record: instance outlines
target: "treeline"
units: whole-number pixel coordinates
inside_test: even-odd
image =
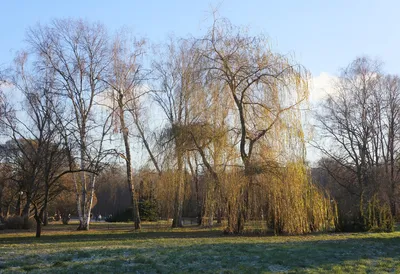
[[[164,44],[150,47],[149,42],[122,31],[110,37],[104,26],[79,20],[55,20],[46,26],[38,25],[28,30],[26,39],[29,47],[17,55],[14,63],[4,75],[9,96],[2,96],[0,123],[4,143],[1,147],[1,215],[5,218],[12,214],[23,215],[25,228],[31,216],[36,219],[37,237],[50,209],[77,214],[80,223],[78,229],[89,230],[92,210],[96,203],[95,213],[107,214],[129,203],[135,228],[140,230],[143,201],[151,201],[160,217],[173,218],[172,227],[182,227],[184,214],[197,216],[200,224],[209,226],[226,219],[225,233],[242,234],[248,221],[260,221],[276,234],[293,234],[331,230],[338,227],[337,216],[347,218],[348,214],[336,214],[342,211],[328,191],[332,186],[324,188],[312,178],[305,159],[305,135],[302,128],[304,111],[308,105],[310,73],[289,56],[272,51],[265,36],[252,36],[245,29],[233,26],[229,21],[217,19],[202,37],[172,38]],[[375,208],[383,208],[385,200],[379,199],[371,189],[367,196],[366,180],[368,155],[359,167],[348,161],[342,162],[340,173],[345,175],[348,169],[362,170],[359,177],[348,177],[346,183],[363,182],[355,187],[359,203],[366,207],[373,202]],[[148,161],[136,164],[138,152],[147,155]],[[327,155],[334,156],[328,148],[320,146]],[[105,213],[104,203],[114,206]],[[387,167],[396,166],[394,157]],[[122,161],[125,175],[118,165]],[[335,194],[338,202],[343,196]],[[367,214],[363,208],[359,214]],[[334,164],[344,159],[337,158]]]
[[[396,75],[389,75],[383,71],[381,62],[365,57],[355,59],[347,68],[342,70],[341,75],[333,85],[334,93],[328,96],[316,115],[317,123],[322,141],[314,145],[324,153],[325,157],[319,161],[319,171],[315,173],[320,182],[327,187],[338,202],[340,226],[345,230],[356,229],[368,230],[375,229],[389,231],[393,229],[394,217],[399,217],[399,173],[400,109],[400,78]]]

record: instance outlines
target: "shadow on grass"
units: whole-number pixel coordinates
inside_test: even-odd
[[[339,266],[344,271],[355,272],[360,267],[369,268],[374,272],[397,272],[395,267],[400,266],[400,237],[384,238],[352,238],[328,237],[323,240],[303,240],[274,242],[258,241],[247,243],[233,241],[220,243],[212,238],[209,242],[199,242],[194,239],[189,239],[185,242],[169,241],[161,243],[156,241],[149,243],[135,243],[135,239],[175,238],[180,241],[184,238],[220,237],[220,232],[166,232],[124,233],[117,235],[108,235],[115,239],[133,240],[130,246],[123,246],[110,244],[106,247],[94,247],[83,250],[76,250],[72,248],[57,252],[52,252],[46,255],[46,262],[40,264],[36,257],[31,260],[41,272],[61,272],[65,271],[79,272],[85,270],[92,272],[133,272],[139,269],[141,273],[196,272],[232,272],[257,273],[264,271],[277,272],[302,272],[308,269],[318,272],[328,272],[335,271]],[[90,240],[109,240],[106,235],[94,235],[87,238],[82,235],[62,235],[42,238],[49,242]],[[11,261],[3,265],[3,270],[19,264],[22,269],[31,267],[29,258],[13,262]],[[281,237],[288,239],[292,237]],[[17,239],[8,239],[13,241]]]
[[[56,229],[48,228],[43,231],[41,238],[34,238],[34,231],[9,230],[4,233],[0,234],[0,244],[15,244],[48,243],[63,243],[84,241],[97,242],[121,241],[130,240],[128,241],[151,239],[185,239],[192,238],[196,239],[203,238],[243,238],[241,237],[256,238],[273,239],[272,242],[290,242],[294,241],[299,242],[303,241],[310,242],[323,242],[348,241],[351,235],[357,235],[357,240],[378,241],[382,241],[382,237],[374,238],[374,235],[381,235],[383,234],[365,233],[316,233],[297,236],[278,236],[276,237],[269,233],[265,234],[223,235],[222,228],[207,229],[196,226],[174,229],[164,227],[158,228],[151,227],[136,231],[129,225],[115,226],[110,229],[105,229],[104,226],[95,228],[88,231],[77,231],[75,226],[71,225]],[[389,237],[393,241],[397,241],[399,237]],[[392,235],[390,233],[382,235]],[[23,232],[23,236],[19,235]]]
[[[0,244],[20,244],[43,243],[58,243],[65,242],[88,241],[94,242],[99,241],[99,242],[110,241],[144,239],[163,239],[174,238],[178,239],[193,238],[217,238],[224,237],[222,231],[214,230],[199,229],[195,231],[182,231],[171,229],[167,230],[165,229],[161,231],[129,231],[124,230],[94,231],[64,231],[61,233],[55,233],[47,234],[44,231],[40,238],[35,238],[33,233],[32,237],[10,236],[4,237],[0,237]]]

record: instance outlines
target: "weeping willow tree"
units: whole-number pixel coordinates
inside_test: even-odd
[[[230,162],[230,158],[234,155],[234,148],[231,144],[228,133],[229,113],[229,109],[233,106],[230,103],[228,95],[225,91],[227,87],[220,82],[212,82],[207,84],[207,90],[209,94],[207,110],[204,114],[209,122],[210,129],[209,136],[209,141],[207,145],[202,147],[196,147],[202,156],[203,163],[206,165],[208,173],[212,175],[207,181],[206,192],[203,203],[203,212],[202,225],[207,226],[212,226],[214,216],[217,215],[217,222],[221,224],[224,207],[226,197],[222,195],[221,186],[221,178]],[[204,156],[207,153],[209,161],[208,163]]]
[[[155,101],[161,109],[167,120],[163,134],[163,142],[167,144],[171,149],[176,172],[175,181],[175,191],[174,214],[172,227],[183,227],[182,218],[183,202],[184,198],[185,176],[188,161],[186,152],[192,148],[192,135],[201,136],[201,132],[195,132],[197,128],[201,129],[200,125],[204,122],[198,119],[199,114],[202,110],[199,108],[197,103],[204,100],[197,91],[201,89],[201,65],[199,57],[195,50],[194,41],[188,39],[172,40],[162,50],[162,54],[161,61],[157,61],[153,62],[153,68],[158,79],[156,91],[152,93]]]
[[[227,121],[231,143],[231,147],[235,148],[237,157],[229,162],[234,167],[229,170],[229,176],[224,176],[231,182],[226,187],[228,223],[226,233],[242,233],[246,223],[263,203],[267,205],[268,218],[276,232],[301,233],[324,228],[320,223],[328,220],[332,210],[327,197],[310,184],[305,160],[304,137],[301,126],[300,108],[307,101],[309,76],[308,71],[293,61],[290,57],[273,52],[268,45],[268,40],[263,36],[251,36],[246,30],[234,27],[227,20],[216,20],[207,35],[199,40],[201,55],[207,64],[206,68],[209,81],[218,82],[225,87],[219,92],[226,92],[229,103],[224,105],[228,108]],[[265,195],[254,205],[256,198],[252,193]],[[309,203],[310,195],[316,195],[314,200],[322,202]],[[323,211],[325,217],[321,221],[319,211]],[[255,186],[260,189],[254,191]]]
[[[264,161],[275,159],[275,172],[271,173],[269,169],[268,174],[263,174],[259,180],[264,181],[267,198],[266,210],[269,227],[273,229],[275,234],[296,234],[320,231],[333,230],[337,224],[336,204],[331,198],[323,189],[312,183],[310,172],[309,168],[305,165],[305,138],[303,130],[301,112],[300,108],[291,108],[290,111],[283,113],[265,144],[260,144],[261,152],[269,148],[270,153],[264,153]],[[303,101],[302,106],[307,104]]]
[[[325,231],[334,229],[336,222],[336,209],[335,205],[323,191],[311,183],[309,174],[303,162],[292,162],[283,167],[279,174],[274,176],[264,176],[259,180],[264,183],[267,199],[266,211],[267,213],[266,220],[269,227],[272,228],[275,234],[298,234],[316,231]]]

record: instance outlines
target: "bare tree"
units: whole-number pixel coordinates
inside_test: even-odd
[[[5,147],[8,162],[13,166],[13,172],[12,179],[19,184],[19,191],[23,191],[26,196],[26,203],[23,211],[25,228],[27,228],[31,209],[33,205],[37,229],[36,236],[41,237],[41,225],[44,221],[49,201],[59,194],[62,188],[58,180],[63,174],[66,155],[63,151],[63,145],[56,124],[55,113],[61,110],[57,107],[57,99],[52,92],[54,81],[52,70],[39,71],[29,70],[28,55],[23,52],[17,56],[15,64],[8,81],[12,84],[13,92],[21,92],[23,109],[2,117],[1,121],[3,126],[7,130],[10,140]]]
[[[371,148],[374,135],[374,120],[372,116],[374,113],[371,109],[374,99],[374,94],[379,88],[379,80],[380,74],[375,63],[371,63],[368,59],[356,59],[348,68],[343,71],[342,76],[336,85],[337,91],[337,95],[329,96],[323,108],[323,113],[316,117],[320,123],[324,136],[335,140],[331,145],[336,147],[330,150],[321,147],[322,151],[331,157],[339,164],[351,170],[356,174],[359,187],[358,195],[361,196],[368,183],[368,158],[374,158],[370,154],[375,150]]]
[[[394,217],[398,215],[398,204],[400,178],[399,173],[400,169],[397,163],[399,158],[398,150],[400,147],[399,139],[400,133],[400,129],[398,121],[400,117],[400,79],[398,76],[388,75],[383,80],[382,92],[376,95],[378,98],[383,96],[383,107],[380,117],[378,117],[379,127],[380,144],[382,156],[384,162],[385,172],[388,179],[389,177],[390,191],[390,199],[391,211]]]
[[[385,196],[381,177],[387,178],[390,183],[390,192],[396,192],[395,183],[395,152],[394,148],[397,142],[395,135],[398,131],[398,127],[394,121],[398,115],[399,108],[398,93],[398,80],[394,77],[386,77],[381,70],[381,62],[363,57],[354,60],[348,67],[344,69],[335,85],[335,93],[328,97],[317,116],[318,124],[322,136],[327,142],[315,144],[331,161],[325,161],[323,166],[330,176],[342,187],[346,189],[351,196],[352,206],[348,209],[352,211],[350,220],[345,220],[347,212],[342,214],[343,222],[353,222],[367,229],[370,224],[375,223],[375,220],[370,220],[366,213],[376,194],[381,198]],[[342,169],[341,173],[332,169]],[[394,212],[394,203],[391,208]],[[394,196],[390,195],[392,202]]]
[[[129,129],[126,120],[126,112],[136,114],[138,106],[137,106],[139,98],[142,95],[140,90],[143,86],[141,85],[144,75],[141,67],[140,60],[144,53],[144,40],[129,42],[128,39],[122,35],[118,35],[115,39],[112,51],[112,71],[109,78],[105,82],[112,88],[111,96],[114,112],[118,122],[123,139],[125,150],[123,157],[126,163],[126,170],[128,187],[130,192],[133,217],[135,224],[135,229],[140,229],[140,218],[138,204],[138,199],[135,190],[132,171],[132,161],[129,137]],[[137,115],[134,115],[135,124],[139,124]],[[149,151],[147,140],[143,138],[146,147]],[[142,137],[144,135],[142,128],[138,127]]]
[[[83,230],[89,229],[91,206],[93,198],[96,175],[100,166],[100,161],[104,156],[104,139],[110,127],[105,124],[110,121],[109,117],[96,113],[96,100],[104,91],[106,87],[102,80],[110,60],[109,56],[108,37],[103,26],[99,24],[90,24],[81,20],[55,20],[48,26],[38,26],[31,29],[28,34],[28,41],[37,55],[38,60],[37,65],[54,71],[55,77],[55,88],[60,96],[68,99],[68,105],[71,109],[71,118],[65,121],[69,138],[73,139],[79,146],[79,154],[80,170],[91,170],[90,176],[85,172],[80,172],[80,183],[76,182],[78,211],[80,222],[78,229]],[[103,121],[97,119],[103,117]]]

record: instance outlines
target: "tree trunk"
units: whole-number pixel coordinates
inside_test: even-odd
[[[218,206],[217,213],[217,224],[221,224],[222,222],[222,210],[221,206]]]
[[[212,227],[213,226],[213,222],[214,218],[213,219],[214,215],[214,208],[212,205],[212,208],[209,213],[208,222],[208,227]]]
[[[231,201],[229,201],[228,204],[228,212],[227,216],[228,222],[226,229],[224,231],[225,234],[231,234],[235,233],[235,222],[234,213],[232,209],[233,206]]]
[[[88,230],[87,225],[88,221],[87,208],[87,190],[85,176],[85,172],[81,172],[82,174],[81,178],[82,182],[81,181],[82,185],[81,191],[82,195],[81,206],[82,204],[81,210],[82,208],[82,214],[81,212],[82,219],[80,219],[80,224],[78,228],[78,230]]]
[[[18,197],[15,210],[15,215],[16,215],[20,216],[21,214],[21,196],[18,192]]]
[[[8,204],[7,209],[5,216],[5,218],[8,218],[10,213],[10,206],[12,205]]]
[[[41,234],[41,223],[42,223],[39,217],[36,221],[36,237],[39,238],[40,238]]]
[[[24,207],[22,215],[23,217],[23,229],[29,229],[29,216],[30,210],[31,198],[27,193],[27,201]]]
[[[86,172],[82,171],[80,172],[81,178],[81,191],[82,199],[78,207],[78,216],[79,214],[79,210],[81,210],[80,219],[79,218],[80,223],[78,228],[76,229],[79,230],[89,230],[88,223],[89,225],[90,219],[90,210],[91,209],[87,210],[88,204],[87,199],[88,199],[87,195]],[[85,169],[86,149],[86,144],[85,140],[86,136],[86,123],[85,119],[82,119],[81,123],[82,123],[80,131],[80,166],[81,170]]]
[[[200,199],[199,186],[199,182],[197,174],[197,172],[196,171],[195,181],[196,197],[196,201],[197,219],[197,224],[200,225],[201,225],[202,219],[202,204]]]
[[[47,226],[48,224],[48,213],[47,208],[44,212],[43,217],[43,226]]]
[[[180,194],[180,188],[178,185],[178,189],[176,191],[175,197],[174,216],[172,224],[172,228],[183,227],[182,216],[182,212],[183,202],[181,201]],[[179,183],[180,185],[180,182]]]
[[[177,184],[175,196],[174,216],[173,219],[172,228],[183,227],[182,218],[182,211],[183,203],[182,199],[183,195],[183,173],[182,166],[183,168],[183,161],[181,153],[178,150],[177,155],[177,166],[178,164],[177,173],[178,178],[177,180]]]
[[[85,172],[82,172],[83,176],[82,177],[82,202],[81,200],[82,208],[82,214],[81,212],[82,219],[80,219],[80,223],[78,229],[79,230],[87,230],[89,229],[87,225],[88,225],[89,221],[88,220],[90,216],[88,216],[87,209],[87,192],[86,183],[84,178],[85,176]]]
[[[187,156],[188,158],[188,165],[190,169],[192,177],[193,182],[194,180],[196,199],[196,212],[197,224],[200,225],[201,225],[202,210],[202,204],[200,200],[199,185],[199,179],[198,170],[197,166],[198,166],[196,158],[195,159],[196,168],[193,168],[193,166],[191,162],[189,152]]]
[[[42,214],[40,213],[38,213],[38,211],[35,205],[35,213],[34,218],[36,222],[36,237],[39,238],[40,238],[41,234],[41,230],[42,220],[40,215]]]
[[[79,222],[80,222],[78,227],[77,230],[80,230],[82,226],[83,222],[82,208],[81,205],[81,197],[80,192],[78,188],[78,184],[77,180],[76,175],[74,172],[73,177],[75,190],[76,196],[77,211],[78,215]]]
[[[96,180],[96,175],[94,174],[91,175],[90,184],[89,202],[87,208],[87,213],[86,215],[87,217],[85,225],[85,230],[89,230],[90,223],[91,217],[91,211],[93,203],[94,193],[95,184]]]
[[[396,201],[397,197],[398,190],[397,192],[396,184],[392,178],[391,186],[390,203],[391,213],[393,217],[397,218],[396,213],[397,215],[397,205]]]
[[[141,229],[141,223],[138,204],[136,197],[136,195],[133,184],[132,184],[130,188],[131,196],[132,211],[132,215],[135,229]]]
[[[125,150],[126,171],[127,177],[128,188],[130,192],[131,201],[132,209],[132,217],[134,224],[135,229],[141,229],[141,223],[138,204],[135,193],[135,189],[133,180],[132,171],[132,166],[130,149],[129,142],[129,133],[128,129],[125,124],[124,113],[123,108],[122,95],[123,94],[119,93],[119,98],[118,102],[119,106],[119,115],[122,133],[124,142]]]
[[[132,162],[131,149],[129,145],[129,131],[125,124],[124,105],[123,99],[125,95],[119,90],[117,90],[118,96],[118,100],[119,120],[121,127],[122,137],[124,141],[125,151],[126,175],[131,200],[132,212],[132,219],[135,224],[135,229],[139,229],[141,228],[138,202],[136,198],[135,191],[135,186],[133,181],[132,170]],[[135,119],[135,115],[134,116]],[[136,119],[135,120],[136,123]]]
[[[211,186],[212,182],[207,182],[207,188],[205,197],[204,202],[204,206],[205,210],[204,211],[204,215],[202,225],[206,227],[212,227],[213,225],[214,205],[214,194],[212,190],[214,188]]]
[[[235,228],[234,232],[235,234],[239,234],[243,232],[244,230],[245,221],[245,217],[246,211],[243,205],[239,205],[237,215],[238,213],[237,220],[237,226]]]

